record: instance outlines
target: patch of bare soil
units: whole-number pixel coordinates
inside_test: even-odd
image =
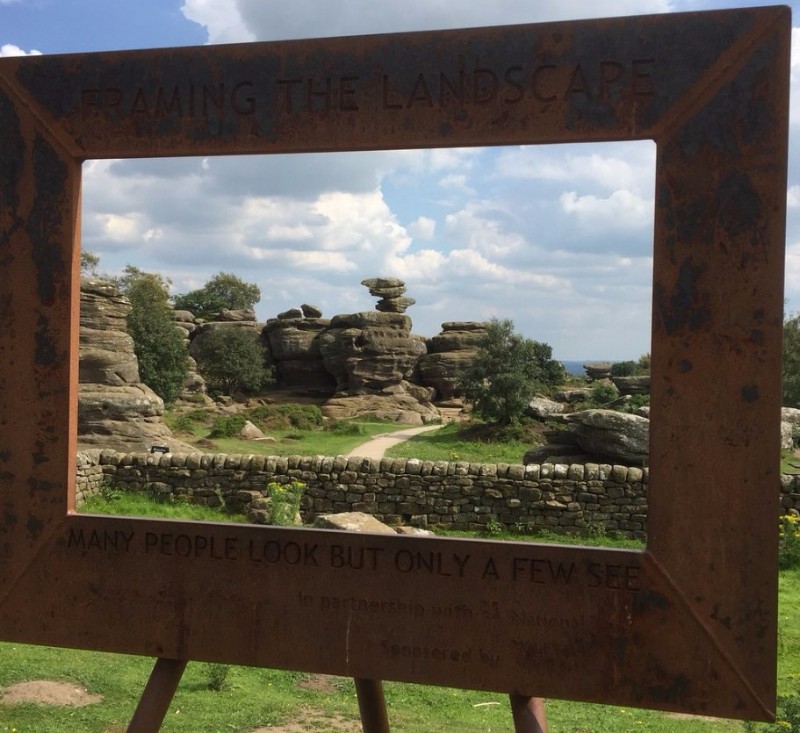
[[[329,675],[312,675],[298,682],[296,686],[300,688],[317,692],[333,692],[336,688],[336,680],[339,678]]]
[[[90,694],[85,688],[72,683],[49,680],[31,680],[15,684],[5,688],[0,688],[0,700],[7,704],[16,704],[30,702],[41,704],[51,705],[81,707],[101,702],[103,696]]]
[[[286,724],[256,728],[250,733],[361,733],[362,729],[360,721],[350,721],[335,715],[331,716],[309,709],[305,709],[299,712],[299,719]]]

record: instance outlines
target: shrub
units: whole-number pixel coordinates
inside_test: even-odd
[[[271,524],[281,526],[291,526],[296,524],[296,518],[299,512],[302,496],[306,488],[306,484],[296,481],[283,485],[271,481],[267,487],[271,503]]]
[[[272,369],[265,365],[265,352],[259,340],[258,334],[248,329],[223,327],[211,331],[198,340],[194,353],[200,371],[209,385],[209,391],[220,390],[223,394],[232,395],[239,391],[254,392],[272,382]]]
[[[619,393],[614,385],[602,382],[597,382],[592,388],[590,398],[592,404],[596,406],[603,406],[619,398]]]
[[[237,436],[245,425],[246,417],[242,414],[234,415],[222,415],[215,419],[208,437],[211,438],[229,438]]]
[[[787,514],[779,517],[779,569],[790,569],[800,567],[800,518],[796,515]]]
[[[221,691],[227,687],[227,680],[230,670],[229,665],[218,663],[207,663],[203,666],[207,677],[207,685],[209,689],[216,691]]]
[[[646,371],[636,362],[630,360],[613,363],[610,370],[611,377],[619,377],[634,376],[642,374]]]
[[[264,405],[246,410],[249,419],[263,429],[283,429],[292,427],[302,430],[311,430],[321,427],[325,420],[319,407],[315,405],[304,405],[293,403]]]

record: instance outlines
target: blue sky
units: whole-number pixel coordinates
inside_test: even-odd
[[[611,144],[164,160],[88,161],[84,167],[83,247],[101,256],[101,271],[117,273],[128,263],[169,276],[177,294],[200,286],[217,271],[233,272],[261,287],[260,320],[305,302],[320,306],[326,316],[373,309],[375,301],[359,283],[366,277],[395,276],[404,279],[415,304],[409,310],[417,334],[434,335],[444,321],[510,318],[526,336],[552,344],[557,359],[633,359],[650,349],[650,293],[655,145],[645,142]],[[689,0],[559,0],[521,3],[517,0],[406,0],[402,2],[291,0],[0,0],[0,55],[97,51],[504,24],[761,5],[768,3]],[[800,311],[800,0],[793,1],[794,16],[786,284],[787,310]]]

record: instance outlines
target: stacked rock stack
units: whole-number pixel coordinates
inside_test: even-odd
[[[406,291],[405,282],[396,278],[372,278],[363,280],[361,284],[368,288],[371,296],[380,298],[375,309],[381,312],[404,314],[406,309],[417,302],[412,298],[403,296]]]

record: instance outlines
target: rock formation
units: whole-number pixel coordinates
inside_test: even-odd
[[[373,295],[380,297],[380,310],[335,316],[318,338],[323,365],[335,380],[335,395],[322,408],[324,414],[334,417],[364,413],[375,414],[384,411],[396,416],[396,421],[417,424],[439,419],[439,413],[428,400],[431,391],[421,390],[410,384],[410,377],[420,356],[426,352],[425,340],[411,333],[411,319],[403,313],[413,300],[404,298],[405,286],[402,281],[392,278],[376,278],[363,281]],[[363,399],[369,395],[368,406]]]
[[[419,384],[435,389],[435,400],[445,402],[459,396],[458,382],[477,352],[480,342],[486,333],[489,323],[485,322],[447,322],[442,324],[442,332],[426,341],[427,352],[418,359],[416,370],[416,380]]]
[[[262,338],[269,351],[271,360],[275,364],[277,381],[283,387],[300,392],[312,394],[331,395],[335,390],[337,382],[323,364],[319,341],[320,334],[330,325],[329,319],[323,319],[319,308],[305,304],[298,309],[292,309],[267,322],[262,332]]]
[[[148,387],[140,382],[133,341],[126,331],[126,320],[131,304],[112,283],[84,277],[81,282],[80,304],[78,434],[79,448],[109,448],[121,451],[147,451],[154,444],[166,444],[172,448],[187,449],[183,443],[176,443],[171,432],[161,420],[164,410],[163,401]]]

